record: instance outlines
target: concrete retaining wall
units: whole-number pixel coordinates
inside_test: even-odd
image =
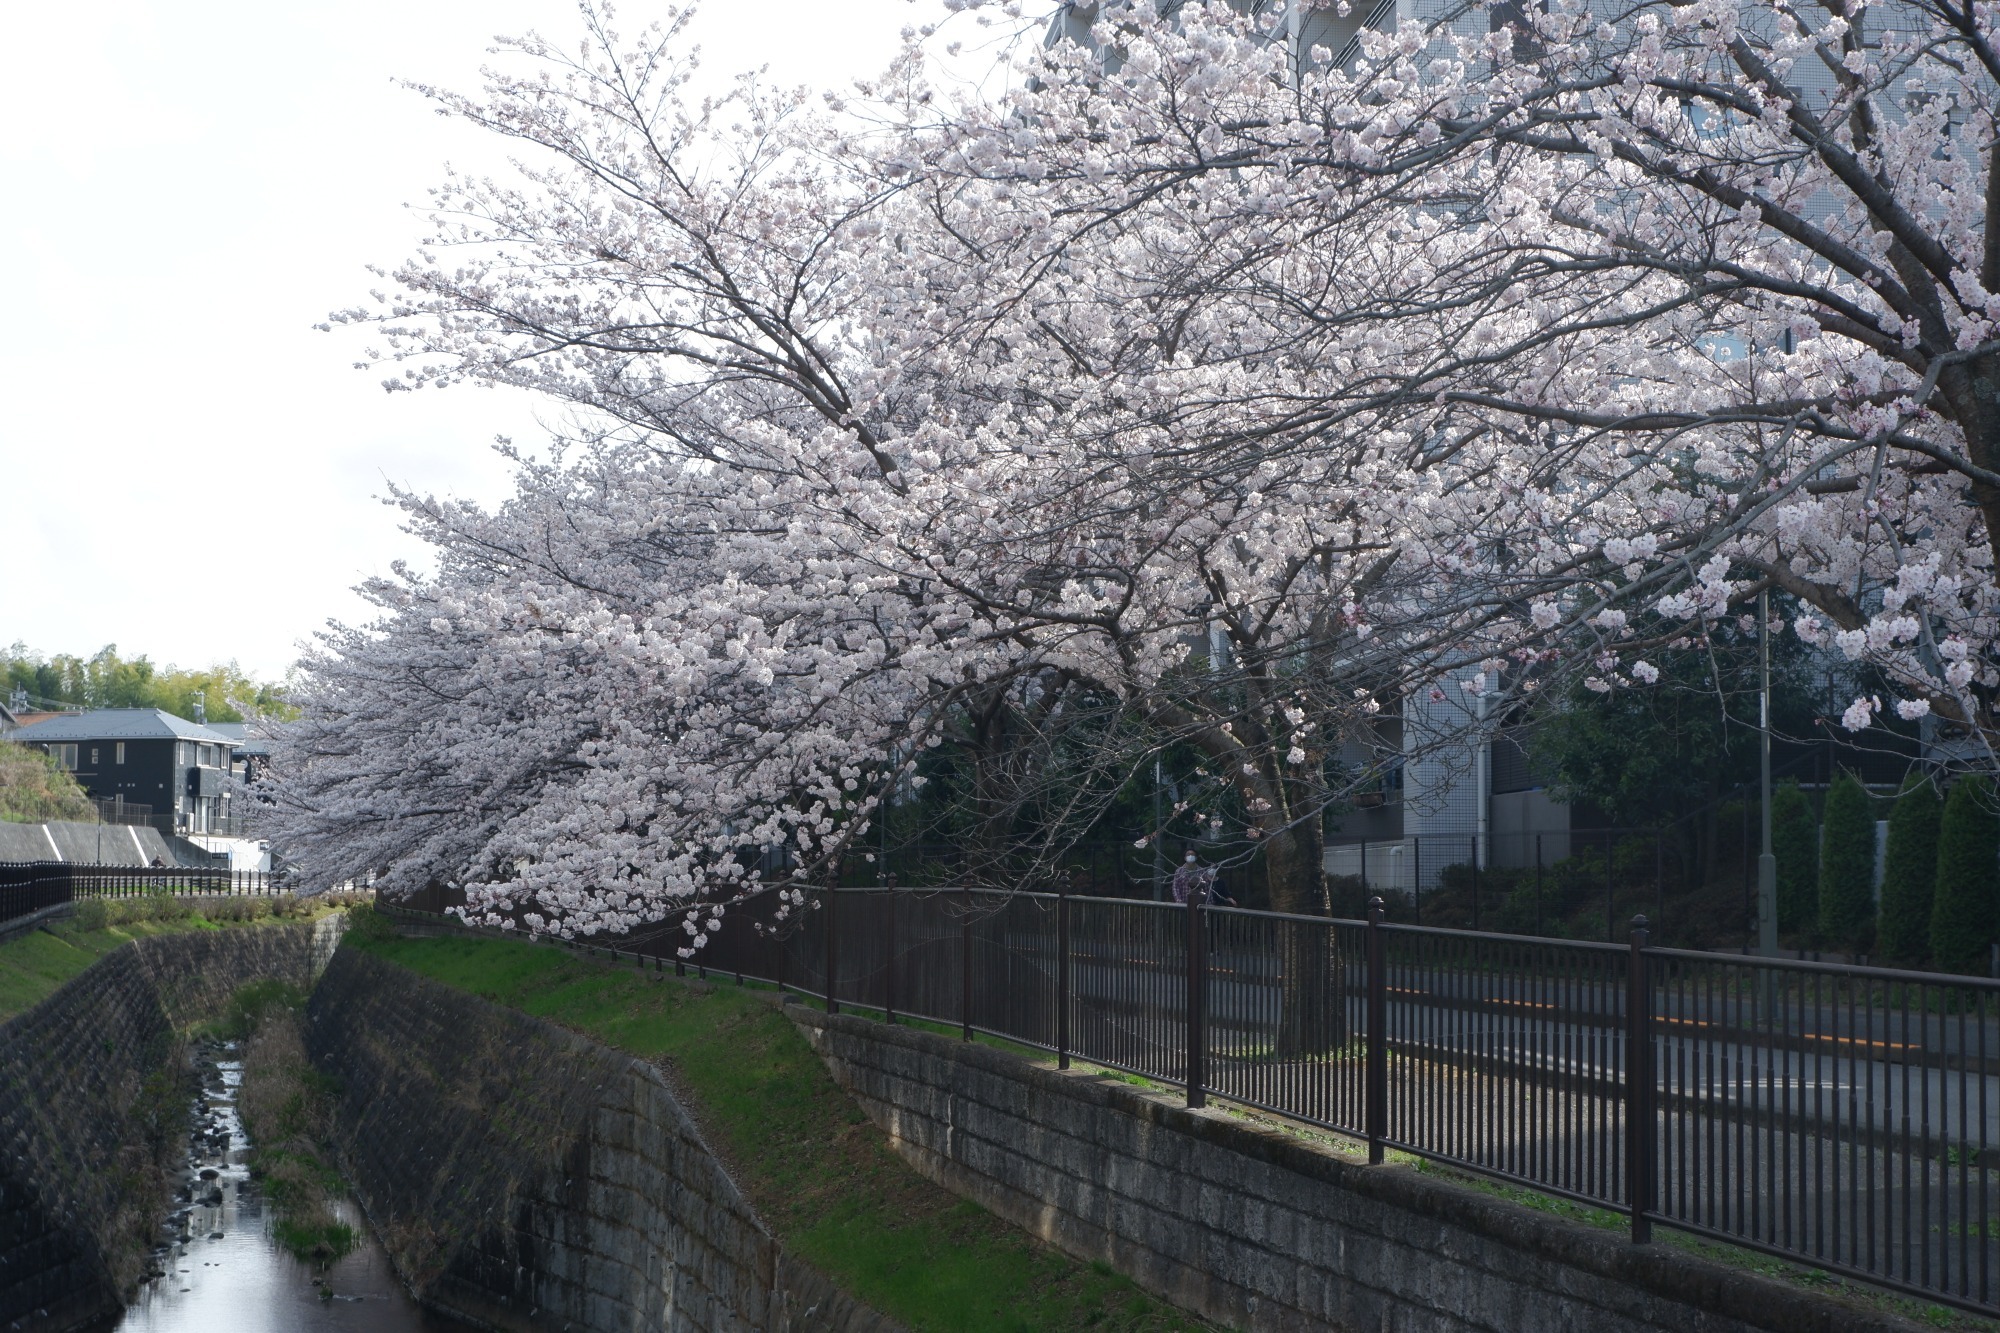
[[[1191,1112],[1175,1099],[1098,1077],[1059,1071],[986,1047],[792,1004],[786,1008],[843,1086],[890,1137],[900,1155],[929,1177],[1081,1258],[1105,1261],[1159,1295],[1227,1326],[1252,1330],[1345,1330],[1349,1333],[1561,1333],[1914,1333],[1917,1326],[1658,1244],[1635,1248],[1621,1235],[1574,1224],[1398,1166],[1371,1167],[1280,1131],[1215,1110]]]
[[[341,1147],[350,1180],[399,1269],[425,1303],[493,1329],[671,1330],[675,1333],[801,1333],[805,1330],[890,1331],[895,1327],[786,1254],[730,1177],[657,1069],[552,1025],[433,982],[349,948],[339,953],[311,998],[306,1043],[317,1066],[341,1082]]]
[[[0,1328],[73,1329],[117,1311],[138,1278],[167,1203],[168,1170],[186,1128],[189,1088],[180,1032],[195,1022],[217,1016],[240,985],[271,976],[308,987],[337,944],[341,918],[322,921],[199,931],[141,939],[110,953],[37,1007],[0,1025]]]

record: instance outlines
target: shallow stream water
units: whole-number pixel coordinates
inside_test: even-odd
[[[122,1318],[103,1326],[118,1333],[457,1333],[468,1327],[422,1309],[407,1294],[351,1200],[337,1201],[337,1212],[355,1229],[357,1249],[329,1267],[311,1266],[293,1257],[271,1236],[271,1213],[246,1165],[249,1147],[235,1106],[242,1068],[237,1048],[232,1044],[202,1053],[203,1105],[191,1132],[179,1198],[160,1235],[150,1276]]]

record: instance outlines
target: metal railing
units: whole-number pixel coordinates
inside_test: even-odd
[[[154,810],[150,804],[138,803],[116,799],[92,798],[92,804],[97,813],[98,822],[109,825],[146,827],[154,824]]]
[[[638,962],[759,980],[823,997],[830,1012],[852,1006],[977,1032],[1183,1088],[1190,1106],[1215,1097],[1361,1138],[1376,1163],[1392,1149],[1624,1214],[1635,1242],[1664,1225],[1985,1313],[2000,1313],[2000,981],[1652,947],[1642,916],[1621,945],[1389,924],[1378,899],[1365,922],[1047,893],[955,889],[812,889],[803,909],[766,892],[726,907],[698,950],[678,920],[609,943]]]
[[[206,896],[273,896],[287,891],[281,877],[270,872],[186,867],[128,867],[48,861],[0,864],[0,926],[38,911],[89,897],[123,898],[159,894]]]

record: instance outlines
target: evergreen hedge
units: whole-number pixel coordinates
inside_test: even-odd
[[[1955,782],[1945,802],[1940,825],[1931,930],[1931,950],[1934,964],[1942,970],[1983,975],[1988,969],[1989,948],[1996,935],[1996,878],[2000,878],[2000,817],[1996,816],[1992,786],[1984,777],[1968,776]]]
[[[1923,773],[1912,773],[1906,780],[1889,813],[1880,914],[1877,926],[1877,950],[1889,963],[1920,965],[1929,960],[1933,894],[1938,862],[1938,845],[1943,803],[1933,782]]]
[[[1778,925],[1781,932],[1796,932],[1811,929],[1818,921],[1819,838],[1812,805],[1796,782],[1787,782],[1776,789],[1772,801],[1772,843],[1776,864]]]
[[[1829,946],[1853,953],[1869,948],[1875,911],[1874,886],[1876,827],[1870,796],[1854,774],[1842,771],[1831,784],[1823,806],[1818,901],[1818,925],[1821,939]]]

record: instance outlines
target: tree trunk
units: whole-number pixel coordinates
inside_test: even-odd
[[[1332,928],[1302,923],[1277,923],[1281,994],[1277,1054],[1282,1060],[1329,1054],[1339,1049],[1347,1039],[1343,1000],[1343,969]],[[1322,918],[1328,913],[1323,864],[1323,836],[1316,815],[1267,837],[1264,847],[1264,863],[1272,910]]]

